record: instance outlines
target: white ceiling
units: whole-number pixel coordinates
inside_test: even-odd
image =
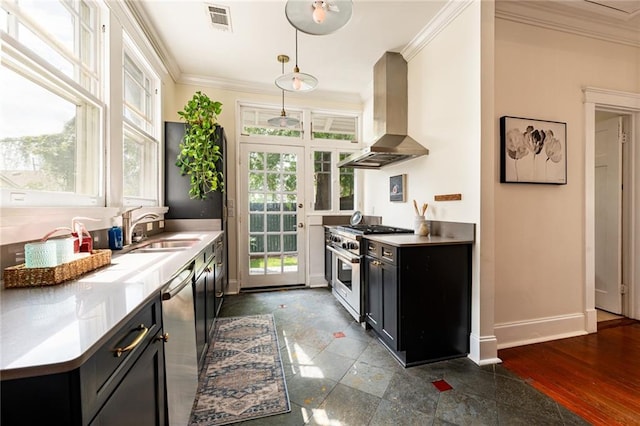
[[[292,59],[285,67],[285,72],[291,72],[295,62],[295,31],[284,15],[285,0],[127,0],[151,35],[173,78],[182,83],[193,83],[235,89],[279,94],[273,80],[281,74],[281,65],[277,60],[278,54],[286,54]],[[310,73],[319,79],[318,90],[304,96],[327,96],[337,99],[358,101],[367,93],[371,83],[373,65],[385,51],[401,52],[408,46],[415,46],[420,37],[429,31],[430,23],[444,10],[456,2],[460,4],[470,0],[354,0],[353,16],[347,25],[331,35],[317,36],[298,33],[298,62],[301,72]],[[567,23],[566,28],[578,27],[577,20],[585,23],[582,32],[598,32],[595,36],[607,38],[610,32],[623,31],[622,35],[628,44],[640,43],[640,0],[517,0],[497,0],[496,15],[508,19],[518,19],[524,22],[535,14],[536,20],[529,20],[534,25],[552,21],[556,29],[559,21]],[[216,30],[210,21],[207,5],[229,6],[232,32]]]
[[[295,63],[295,31],[284,15],[285,0],[216,0],[212,1],[184,0],[144,1],[130,2],[156,34],[165,50],[166,61],[173,62],[171,73],[179,81],[210,81],[227,87],[244,86],[260,91],[279,92],[273,81],[281,74],[281,64],[276,60],[279,54],[287,54],[292,59],[285,66],[285,72],[291,72]],[[321,36],[298,33],[298,65],[301,71],[315,76],[320,81],[316,92],[358,99],[371,82],[373,66],[386,50],[399,52],[423,29],[446,2],[446,0],[401,1],[377,0],[355,0],[352,18],[347,25],[332,34]],[[232,32],[225,32],[215,29],[209,19],[206,4],[224,5],[230,8]]]

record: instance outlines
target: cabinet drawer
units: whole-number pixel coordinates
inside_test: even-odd
[[[155,302],[149,303],[123,326],[118,328],[117,332],[92,356],[91,363],[95,369],[95,386],[94,390],[97,401],[101,399],[103,394],[110,393],[110,388],[117,384],[119,374],[124,373],[135,361],[153,339],[161,328],[161,313],[159,297]]]
[[[397,248],[392,246],[386,245],[381,243],[368,240],[364,240],[366,245],[366,254],[371,257],[388,262],[386,263],[396,264],[397,260]]]

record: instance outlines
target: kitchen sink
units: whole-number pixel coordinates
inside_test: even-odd
[[[136,248],[136,250],[145,249],[175,249],[179,248],[183,249],[192,247],[200,241],[199,239],[166,239],[162,240],[155,240],[144,242]]]
[[[152,253],[171,252],[175,252],[189,249],[201,241],[198,239],[187,239],[168,238],[164,239],[154,239],[127,246],[113,255],[119,255],[129,253]]]

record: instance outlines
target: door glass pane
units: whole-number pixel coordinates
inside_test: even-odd
[[[286,231],[295,231],[296,229],[296,225],[297,215],[286,214],[282,216],[283,218],[283,230]]]
[[[293,252],[297,251],[297,239],[296,235],[283,235],[284,250],[282,251],[289,252]]]
[[[263,232],[264,230],[264,215],[258,214],[250,214],[249,216],[250,220],[249,231],[252,232]]]
[[[249,191],[260,191],[264,189],[265,180],[263,174],[253,173],[250,175],[249,186]]]
[[[263,275],[265,272],[265,263],[264,256],[250,256],[250,274],[253,275]]]
[[[249,210],[253,212],[260,211],[264,211],[265,207],[265,199],[264,194],[257,193],[253,193],[249,194]]]
[[[340,211],[345,210],[349,211],[354,209],[354,185],[355,179],[354,168],[347,167],[339,168],[340,172]],[[339,153],[339,160],[341,161],[350,155],[350,153]]]
[[[287,272],[296,272],[298,269],[298,260],[297,256],[284,256],[284,270]]]
[[[278,274],[282,273],[283,268],[282,267],[282,258],[279,254],[275,256],[268,256],[267,259],[267,274]]]
[[[332,166],[331,162],[332,152],[315,151],[314,154],[314,210],[331,210],[331,174]]]
[[[271,253],[276,252],[280,252],[281,250],[281,235],[267,235],[267,251]]]
[[[260,253],[264,252],[264,236],[262,235],[251,234],[249,239],[250,247],[250,252],[253,253]]]
[[[267,231],[270,232],[277,232],[281,231],[280,223],[280,219],[281,215],[279,214],[268,214],[267,217]]]

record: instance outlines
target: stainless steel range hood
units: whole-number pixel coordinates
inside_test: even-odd
[[[374,115],[374,131],[377,136],[376,141],[370,146],[353,154],[339,163],[337,167],[348,167],[370,169],[376,169],[391,164],[428,154],[429,150],[407,135],[407,64],[400,53],[386,52],[374,66],[374,97],[373,101]]]

